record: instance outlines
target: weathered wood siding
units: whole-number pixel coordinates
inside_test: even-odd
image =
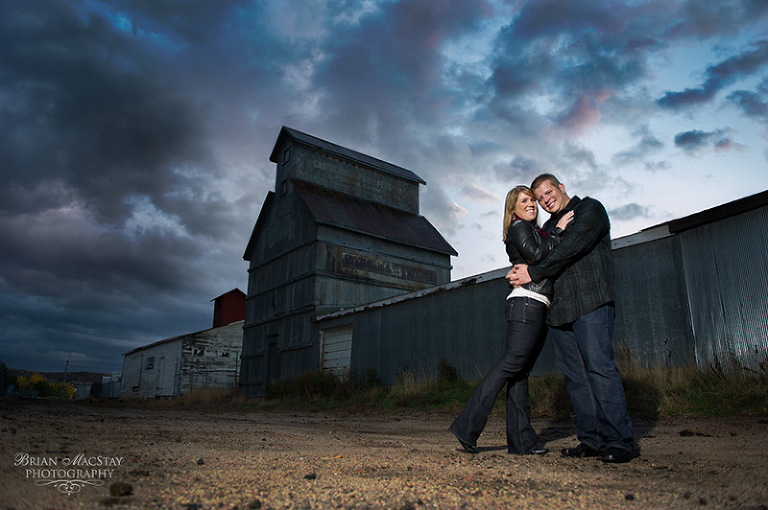
[[[165,340],[125,353],[120,393],[121,398],[132,398],[145,399],[174,397],[198,388],[218,388],[228,390],[235,390],[243,337],[243,321]]]
[[[182,341],[180,337],[172,340],[161,342],[132,351],[124,356],[123,371],[120,396],[124,398],[131,398],[146,399],[162,397],[172,397],[178,395],[179,383],[178,375],[182,352]]]

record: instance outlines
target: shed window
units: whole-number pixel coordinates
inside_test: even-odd
[[[145,369],[148,370],[149,370],[153,369],[154,365],[154,357],[149,357],[147,358],[146,359],[146,365]]]

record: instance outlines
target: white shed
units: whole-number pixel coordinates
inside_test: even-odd
[[[135,398],[144,399],[168,397],[174,397],[198,388],[211,388],[234,389],[237,383],[237,375],[243,335],[242,330],[243,320],[234,323],[176,337],[166,339],[134,349],[124,354],[121,388],[120,393],[121,398]]]

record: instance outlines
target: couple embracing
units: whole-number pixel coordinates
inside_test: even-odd
[[[505,202],[503,237],[512,267],[506,277],[512,288],[506,302],[507,332],[504,353],[484,378],[449,429],[467,452],[478,453],[477,440],[484,428],[498,393],[506,385],[506,432],[508,453],[544,455],[549,451],[540,444],[530,421],[528,376],[547,337],[553,343],[557,363],[565,378],[566,387],[576,416],[576,434],[579,444],[562,450],[562,455],[570,457],[600,457],[604,462],[619,463],[627,462],[637,456],[637,446],[633,436],[632,422],[628,414],[623,386],[615,363],[612,341],[614,315],[610,223],[604,207],[599,201],[589,198],[569,197],[563,184],[553,174],[543,174],[536,178],[530,188],[518,185],[508,193]],[[551,216],[541,229],[537,224],[537,201]]]

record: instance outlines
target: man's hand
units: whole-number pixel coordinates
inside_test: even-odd
[[[517,264],[509,271],[506,277],[507,281],[514,287],[519,287],[532,281],[528,273],[528,264]]]

